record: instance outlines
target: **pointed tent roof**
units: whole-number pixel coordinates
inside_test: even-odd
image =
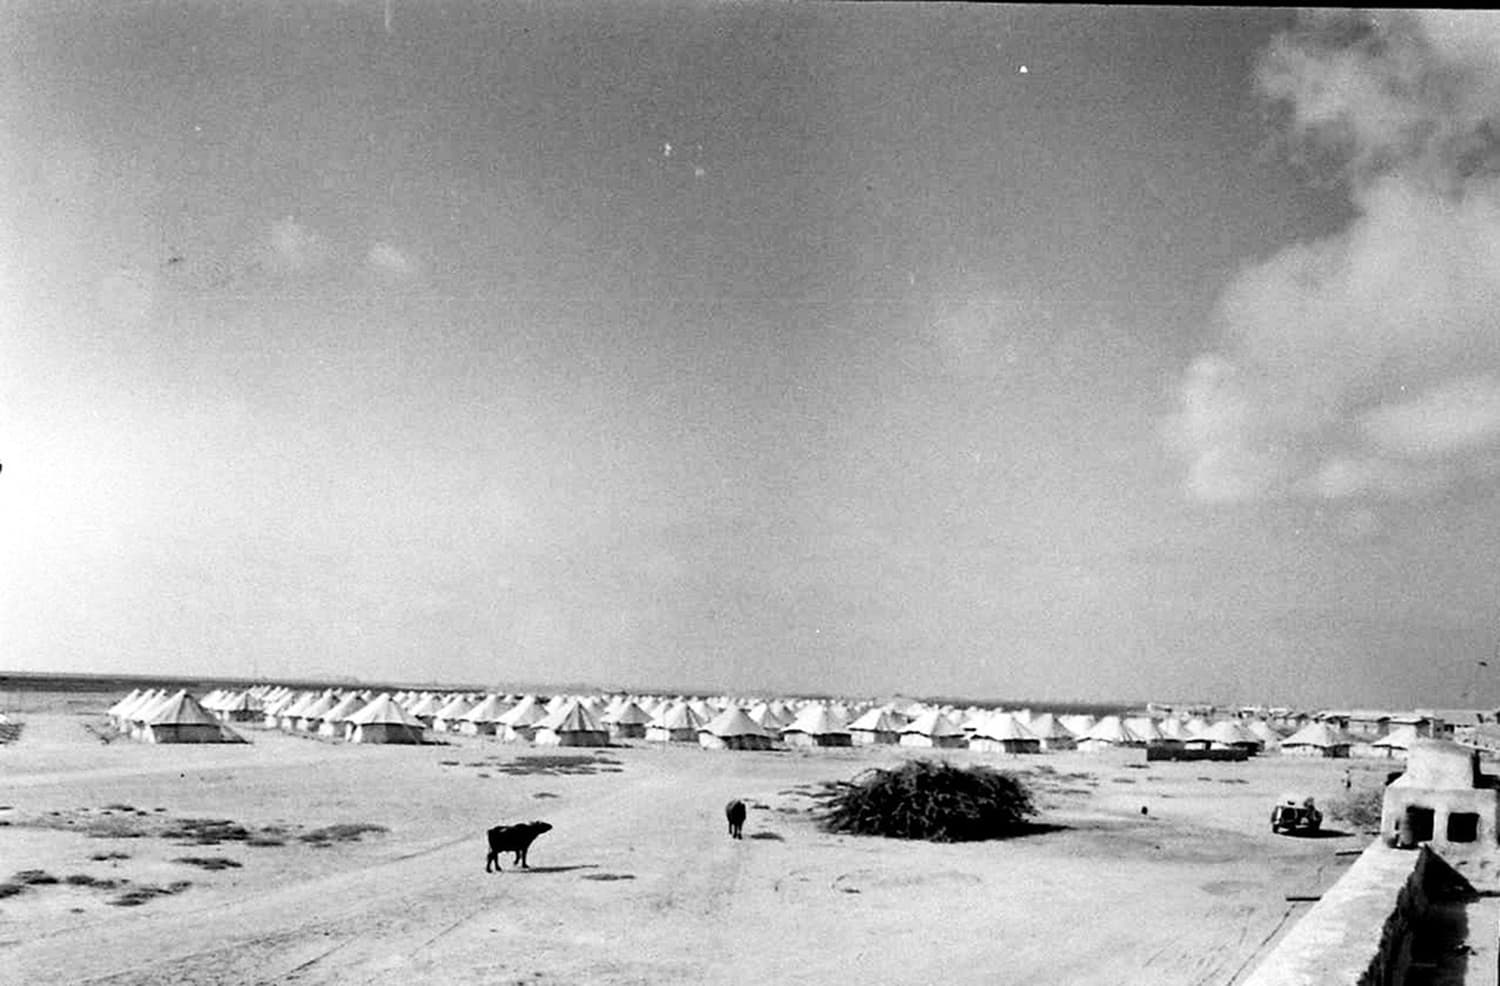
[[[1282,747],[1311,746],[1321,748],[1328,748],[1351,745],[1353,741],[1348,735],[1324,722],[1314,721],[1282,741]]]
[[[218,721],[186,690],[180,690],[155,706],[144,721],[148,725],[218,725]]]
[[[713,719],[700,728],[700,732],[705,731],[722,738],[747,735],[767,736],[766,731],[756,723],[739,706],[731,705]]]
[[[407,711],[413,716],[419,717],[426,716],[435,717],[444,702],[436,693],[424,693],[415,703],[408,707]]]
[[[560,733],[593,732],[605,732],[606,728],[584,702],[577,699],[568,699],[564,704],[536,724],[537,729],[545,729]]]
[[[628,700],[622,705],[617,706],[614,710],[603,717],[605,721],[617,725],[646,725],[652,721],[651,715],[644,710],[634,701]]]
[[[1116,744],[1121,744],[1140,741],[1126,728],[1119,716],[1111,715],[1101,719],[1080,738],[1101,742]]]
[[[244,711],[258,712],[263,709],[263,699],[249,691],[241,691],[239,692],[227,692],[218,706],[218,710],[227,712]]]
[[[1374,741],[1372,746],[1380,748],[1401,749],[1409,749],[1412,743],[1419,738],[1415,725],[1401,725],[1392,729],[1383,737]]]
[[[845,719],[828,706],[817,703],[805,707],[791,723],[782,728],[782,732],[800,732],[815,736],[828,735],[848,735],[849,729]]]
[[[342,722],[367,704],[357,693],[351,693],[343,698],[329,709],[317,717],[323,721]]]
[[[1202,736],[1213,742],[1230,745],[1235,744],[1252,744],[1261,745],[1263,741],[1252,733],[1249,729],[1236,719],[1223,719],[1211,726]]]
[[[1005,712],[997,712],[983,721],[975,730],[975,736],[1000,741],[1038,740],[1039,738],[1013,715]]]
[[[752,706],[747,713],[751,718],[769,732],[779,732],[781,727],[791,721],[791,717],[780,715],[775,711],[769,702],[761,701]]]
[[[1078,738],[1083,738],[1096,723],[1095,717],[1087,714],[1074,714],[1059,717],[1064,726]]]
[[[305,707],[297,714],[300,719],[316,719],[320,718],[337,704],[338,700],[331,692],[327,692]]]
[[[900,732],[906,723],[905,718],[887,707],[877,707],[869,710],[849,725],[850,730],[877,732]]]
[[[502,715],[497,721],[504,725],[512,727],[533,725],[543,718],[547,714],[535,695],[527,694],[516,705]]]
[[[1165,738],[1163,731],[1155,721],[1149,717],[1134,717],[1124,721],[1125,728],[1138,742],[1155,743]]]
[[[139,700],[142,693],[140,689],[136,688],[114,704],[105,713],[111,716],[121,716],[128,712],[132,705]]]
[[[651,725],[671,730],[688,729],[699,729],[703,727],[706,721],[697,715],[686,702],[679,702],[670,706],[658,715]]]
[[[451,720],[462,719],[468,711],[472,709],[476,703],[467,694],[457,694],[447,702],[434,714],[437,719]]]
[[[156,708],[169,700],[173,696],[164,690],[154,690],[143,695],[126,716],[132,722],[144,722],[154,714]]]
[[[902,734],[913,733],[931,737],[940,737],[961,735],[964,731],[955,724],[939,709],[929,709],[900,730]]]
[[[483,700],[458,717],[459,720],[477,723],[498,723],[509,708],[507,704],[499,695],[491,694],[486,696]]]
[[[1246,724],[1246,729],[1266,746],[1278,746],[1281,741],[1280,735],[1264,720],[1256,719]]]
[[[1073,739],[1074,735],[1058,718],[1051,713],[1043,713],[1033,717],[1026,727],[1041,740],[1058,740]]]
[[[300,718],[305,710],[312,706],[321,697],[315,692],[303,692],[289,705],[282,709],[280,715],[289,718]]]
[[[1184,720],[1176,716],[1168,716],[1160,722],[1159,728],[1163,738],[1182,741],[1191,737]]]
[[[422,723],[408,712],[387,693],[382,693],[359,710],[348,717],[346,721],[358,725],[385,724],[398,724],[417,729],[422,729]]]

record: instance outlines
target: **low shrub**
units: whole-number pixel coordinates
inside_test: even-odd
[[[198,867],[206,870],[215,871],[230,868],[240,868],[242,864],[232,859],[221,857],[198,857],[188,856],[175,858],[174,862]]]
[[[1023,833],[1036,812],[1028,787],[1012,775],[981,766],[962,769],[942,761],[912,760],[895,769],[870,768],[851,781],[827,782],[813,797],[819,803],[814,813],[825,829],[832,832],[949,842],[1003,838]]]
[[[1378,831],[1380,827],[1384,794],[1382,786],[1349,791],[1330,801],[1325,808],[1329,816],[1363,831]]]
[[[302,841],[315,844],[328,844],[334,842],[357,841],[366,833],[383,833],[389,830],[385,826],[368,823],[339,823],[305,833],[299,836]]]

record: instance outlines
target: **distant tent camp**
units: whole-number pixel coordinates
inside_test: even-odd
[[[1209,740],[1211,749],[1241,749],[1252,755],[1260,752],[1264,743],[1237,719],[1225,719],[1215,723],[1202,735]]]
[[[761,701],[752,706],[748,713],[749,717],[764,729],[769,734],[779,734],[781,729],[792,721],[794,717],[787,712],[779,703]]]
[[[969,740],[969,748],[985,752],[1026,753],[1041,753],[1041,742],[1028,727],[1020,723],[1013,715],[1003,712],[997,712],[987,717],[978,724]]]
[[[114,722],[117,727],[122,730],[128,729],[131,715],[137,707],[144,703],[155,699],[157,693],[134,688],[130,693],[110,707],[106,713]]]
[[[1145,746],[1144,742],[1126,727],[1118,715],[1108,715],[1097,721],[1077,742],[1078,749],[1088,752],[1098,752],[1115,749]]]
[[[410,716],[422,722],[425,727],[431,727],[443,703],[439,696],[434,693],[422,693],[420,697],[410,706],[406,710]]]
[[[321,723],[323,715],[333,708],[340,701],[331,690],[324,693],[308,705],[301,709],[296,718],[296,730],[307,732],[316,730]]]
[[[292,702],[283,708],[280,714],[278,725],[283,730],[291,731],[296,729],[304,711],[320,699],[320,694],[313,692],[303,692]]]
[[[905,718],[888,707],[878,707],[869,710],[849,725],[852,745],[899,744],[901,730],[906,724]]]
[[[1340,730],[1322,722],[1312,722],[1282,741],[1281,750],[1285,755],[1333,758],[1349,758],[1352,739]]]
[[[342,737],[345,733],[344,720],[367,704],[357,693],[351,693],[341,699],[331,708],[319,716],[317,735],[332,738]]]
[[[957,748],[965,746],[966,738],[961,728],[955,724],[939,709],[928,709],[901,729],[899,744],[905,746],[936,748]]]
[[[438,732],[461,732],[461,722],[464,715],[479,702],[467,694],[459,693],[450,698],[435,714],[433,724],[433,729]]]
[[[547,714],[535,695],[527,694],[518,703],[500,717],[498,723],[504,726],[504,739],[511,741],[521,740],[530,741],[533,737],[536,725]]]
[[[249,691],[227,692],[215,705],[212,710],[221,721],[230,722],[251,722],[261,718],[263,705],[261,699]]]
[[[1064,726],[1060,720],[1051,713],[1042,713],[1032,718],[1026,727],[1038,738],[1042,751],[1071,750],[1076,748],[1076,736]]]
[[[533,739],[537,745],[550,746],[609,746],[609,730],[590,709],[588,705],[576,699],[570,699],[555,711],[536,723]]]
[[[345,719],[346,737],[352,743],[419,744],[423,742],[423,724],[404,709],[388,694],[382,694]]]
[[[795,719],[781,730],[781,739],[789,746],[852,746],[852,740],[850,731],[844,719],[829,707],[820,703],[814,703],[802,709]]]
[[[1400,725],[1390,730],[1388,734],[1370,744],[1372,751],[1375,755],[1391,758],[1405,758],[1413,742],[1418,739],[1417,727],[1413,725]]]
[[[699,745],[709,748],[743,750],[763,750],[772,748],[771,737],[738,706],[731,705],[698,730]]]
[[[457,728],[459,732],[470,735],[494,735],[505,728],[501,719],[510,708],[500,695],[490,694],[457,719]]]
[[[1169,716],[1160,721],[1159,728],[1164,740],[1183,744],[1191,738],[1186,722],[1178,716]]]
[[[1075,739],[1081,740],[1089,730],[1095,726],[1097,721],[1094,716],[1080,713],[1060,716],[1059,721],[1074,735]]]
[[[649,741],[658,742],[697,742],[699,730],[705,725],[705,721],[696,715],[686,703],[680,702],[670,706],[647,726],[645,738]]]
[[[1251,721],[1246,725],[1246,729],[1254,736],[1262,742],[1262,751],[1271,751],[1279,749],[1281,742],[1281,736],[1273,729],[1269,723],[1261,719],[1256,719]]]
[[[184,690],[180,690],[162,702],[157,703],[143,721],[139,738],[150,743],[212,743],[243,742],[242,738],[227,728],[199,704],[193,696]]]
[[[1127,732],[1142,744],[1149,746],[1168,744],[1172,742],[1165,734],[1156,720],[1148,716],[1126,718],[1123,722]]]
[[[633,700],[627,700],[603,717],[614,738],[644,738],[652,717]]]

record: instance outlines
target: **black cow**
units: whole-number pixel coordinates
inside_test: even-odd
[[[489,850],[486,865],[486,872],[501,871],[498,855],[502,852],[510,852],[514,854],[513,864],[518,864],[523,868],[529,868],[527,861],[527,853],[532,842],[540,835],[552,829],[553,825],[540,821],[532,821],[513,825],[503,825],[490,828],[487,833]]]
[[[740,799],[730,800],[726,806],[725,811],[728,824],[729,835],[735,839],[742,839],[742,830],[746,817],[747,811],[745,803]]]

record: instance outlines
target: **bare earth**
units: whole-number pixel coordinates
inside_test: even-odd
[[[342,745],[248,728],[251,745],[198,747],[102,743],[85,728],[103,720],[69,711],[26,711],[21,739],[0,751],[0,884],[29,869],[59,878],[0,899],[0,983],[187,983],[783,984],[872,983],[1232,984],[1310,904],[1285,898],[1315,895],[1335,880],[1370,835],[1354,832],[1315,839],[1271,835],[1266,821],[1275,796],[1293,789],[1327,800],[1342,792],[1347,761],[1302,761],[1272,756],[1240,764],[1144,763],[1143,756],[946,754],[1028,773],[1052,831],[1009,841],[949,846],[830,835],[814,826],[802,788],[922,753],[900,749],[751,753],[636,744],[602,750],[546,751],[465,736],[421,748]],[[529,869],[484,873],[486,827],[535,818],[555,825],[533,845]],[[184,819],[229,821],[249,832],[214,844],[196,843]],[[721,806],[736,795],[752,805],[743,842],[727,838]],[[304,838],[323,826],[384,826],[349,838]],[[1354,783],[1377,783],[1391,764],[1354,761]],[[563,771],[537,770],[542,754],[578,758]],[[240,865],[214,869],[182,859],[226,859]],[[111,903],[133,889],[146,899],[134,907]]]

